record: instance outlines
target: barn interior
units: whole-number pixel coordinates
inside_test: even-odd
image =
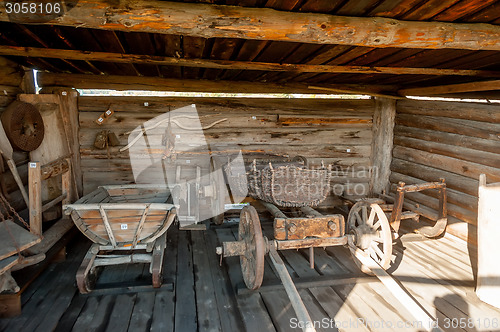
[[[0,327],[6,331],[128,330],[133,331],[292,331],[305,329],[271,251],[262,262],[263,284],[250,291],[238,258],[215,250],[242,240],[239,224],[241,204],[235,200],[213,201],[221,189],[209,174],[201,179],[189,207],[195,215],[178,215],[176,220],[152,212],[155,201],[137,213],[140,225],[161,216],[166,236],[158,235],[165,243],[147,259],[161,261],[160,285],[156,284],[148,263],[131,259],[130,264],[104,266],[93,286],[74,277],[79,273],[88,278],[85,262],[96,243],[120,244],[104,220],[97,236],[89,236],[83,222],[85,211],[64,207],[88,204],[107,185],[108,200],[99,201],[95,213],[107,221],[102,204],[124,201],[131,204],[152,193],[136,191],[138,165],[149,165],[150,158],[164,158],[170,140],[160,133],[155,136],[164,146],[147,145],[147,155],[133,141],[137,134],[169,112],[195,104],[197,120],[167,120],[185,130],[171,139],[190,148],[200,140],[215,155],[234,150],[251,169],[254,160],[266,164],[299,160],[310,169],[329,169],[329,197],[313,208],[324,216],[337,216],[342,229],[356,203],[375,198],[391,222],[398,208],[403,215],[399,232],[393,239],[387,272],[398,282],[390,287],[375,276],[362,273],[346,242],[304,246],[278,252],[297,294],[316,330],[363,331],[395,330],[422,331],[414,314],[420,310],[444,331],[500,331],[500,308],[476,295],[480,282],[492,283],[491,294],[500,294],[495,243],[500,227],[494,204],[481,208],[481,198],[499,197],[500,167],[500,0],[331,0],[91,1],[60,1],[60,14],[18,13],[6,4],[0,10],[0,112],[7,136],[0,138],[3,159],[0,163],[2,230],[0,272],[4,289],[0,296]],[[43,120],[43,128],[21,125],[20,131],[39,134],[37,149],[19,147],[6,123],[16,124],[25,103],[32,105]],[[197,178],[218,168],[209,158],[200,164],[190,151],[177,156],[174,179]],[[276,215],[258,200],[247,196],[243,202],[255,207],[265,238],[276,244]],[[445,220],[446,231],[428,239],[422,229]],[[401,186],[430,184],[434,186],[401,194]],[[158,184],[156,174],[145,172],[141,181]],[[281,210],[296,217],[294,208]],[[441,178],[446,186],[444,201]]]

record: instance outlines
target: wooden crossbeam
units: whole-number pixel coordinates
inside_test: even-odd
[[[225,93],[308,93],[319,93],[310,89],[307,84],[297,83],[288,83],[284,84],[272,83],[265,83],[242,81],[216,81],[204,80],[176,79],[153,77],[125,76],[113,75],[96,75],[66,74],[39,72],[37,77],[39,86],[44,87],[60,86],[77,88],[82,89],[100,89],[133,90],[170,91]],[[395,87],[387,86],[344,84],[315,84],[324,88],[328,91],[338,93],[364,94],[368,95],[383,94],[384,91],[393,90]]]
[[[95,61],[117,63],[131,63],[157,65],[182,66],[202,68],[244,70],[272,71],[308,73],[333,73],[366,74],[394,74],[425,75],[469,76],[492,77],[500,77],[500,72],[496,71],[452,69],[426,68],[391,67],[349,66],[316,65],[300,64],[288,64],[242,61],[221,60],[211,59],[191,59],[150,55],[124,54],[120,53],[100,52],[44,48],[24,47],[4,45],[0,47],[0,55],[63,59],[70,60]]]
[[[402,89],[398,91],[399,94],[405,96],[410,96],[414,95],[419,96],[435,95],[448,94],[470,92],[487,91],[500,90],[500,80],[491,80],[487,81],[472,82],[466,83],[445,85],[415,88]]]
[[[500,27],[488,24],[477,24],[404,21],[379,17],[347,17],[324,14],[285,12],[267,8],[252,8],[192,3],[183,3],[153,0],[147,1],[121,1],[103,5],[100,1],[80,0],[73,9],[58,17],[44,22],[38,15],[8,15],[3,7],[0,12],[0,21],[30,24],[43,24],[112,30],[184,35],[207,38],[234,38],[296,42],[306,43],[351,45],[371,47],[394,47],[432,49],[446,48],[478,50],[500,50]]]

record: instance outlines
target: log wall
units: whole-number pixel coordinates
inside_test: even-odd
[[[394,133],[394,145],[390,179],[392,191],[400,180],[406,183],[416,183],[424,181],[436,181],[441,177],[445,178],[448,190],[448,203],[449,225],[447,231],[472,243],[476,243],[478,178],[481,173],[486,173],[489,182],[500,182],[500,106],[471,103],[443,102],[408,100],[398,102]],[[438,207],[437,191],[424,191],[406,195],[408,202],[418,203],[436,211]]]
[[[244,157],[248,160],[276,155],[290,156],[301,155],[306,157],[311,164],[320,165],[321,161],[338,166],[340,176],[334,180],[334,190],[344,190],[349,195],[367,194],[369,179],[368,167],[370,163],[374,100],[244,99],[210,98],[185,98],[101,97],[79,96],[80,132],[80,149],[82,161],[84,192],[88,193],[99,185],[132,183],[134,181],[128,151],[118,152],[119,148],[125,146],[129,140],[127,133],[146,121],[168,111],[195,103],[203,126],[225,118],[226,120],[205,131],[205,139],[209,145],[223,146],[229,144],[235,144],[243,151]],[[93,145],[96,135],[100,130],[108,130],[116,134],[120,142],[119,146],[102,150],[96,149]],[[104,125],[96,125],[95,120],[109,107],[116,112]]]
[[[24,72],[20,66],[10,60],[0,57],[0,115],[10,103],[14,101],[19,93],[23,93],[20,87],[22,83]],[[2,193],[5,195],[13,207],[18,211],[23,210],[26,206],[20,191],[6,163],[3,158],[0,158],[0,181]],[[27,184],[27,164],[29,160],[28,153],[14,151],[14,159],[21,177],[25,185]]]

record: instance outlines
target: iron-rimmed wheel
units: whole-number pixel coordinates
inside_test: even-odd
[[[371,270],[360,262],[356,257],[355,252],[356,248],[363,250],[384,269],[388,269],[391,263],[392,251],[392,238],[391,229],[387,217],[381,207],[376,203],[367,200],[357,202],[351,209],[348,216],[347,224],[349,235],[352,240],[349,244],[350,250],[355,262],[363,273],[372,274]]]
[[[261,286],[263,278],[264,270],[265,242],[262,232],[260,221],[256,209],[252,206],[245,206],[242,210],[240,215],[239,230],[239,240],[245,242],[246,251],[244,255],[240,256],[240,263],[244,281],[248,289],[256,290]]]

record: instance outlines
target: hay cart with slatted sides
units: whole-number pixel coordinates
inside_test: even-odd
[[[93,242],[76,274],[77,285],[80,292],[84,294],[92,291],[100,270],[103,266],[122,264],[145,263],[150,264],[153,288],[161,287],[162,281],[163,260],[166,243],[166,233],[176,216],[175,205],[168,203],[171,193],[165,185],[110,185],[100,187],[72,204],[68,204],[64,206],[65,213],[71,216],[78,229]]]
[[[421,233],[429,237],[435,237],[441,234],[446,226],[446,185],[444,181],[412,185],[399,184],[393,204],[387,204],[384,199],[360,199],[352,205],[346,221],[342,214],[324,215],[313,208],[324,200],[330,190],[331,169],[323,167],[316,169],[309,169],[304,162],[292,162],[277,164],[258,165],[255,161],[245,174],[235,174],[226,169],[229,182],[248,186],[248,193],[269,211],[274,218],[273,229],[275,239],[269,239],[263,235],[259,216],[256,208],[250,205],[243,208],[240,215],[238,241],[224,242],[215,251],[224,257],[239,256],[244,283],[248,289],[255,290],[261,286],[263,280],[265,255],[268,254],[285,288],[299,319],[308,317],[304,307],[285,265],[278,252],[279,250],[296,249],[309,249],[310,268],[314,268],[314,247],[348,246],[357,265],[364,273],[372,274],[371,269],[363,263],[360,254],[369,256],[382,269],[387,270],[391,263],[393,241],[398,238],[400,222],[404,219],[419,219],[419,213],[412,211],[403,211],[405,193],[438,188],[440,196],[440,215],[434,226],[423,228]],[[284,209],[294,207],[293,216]]]

